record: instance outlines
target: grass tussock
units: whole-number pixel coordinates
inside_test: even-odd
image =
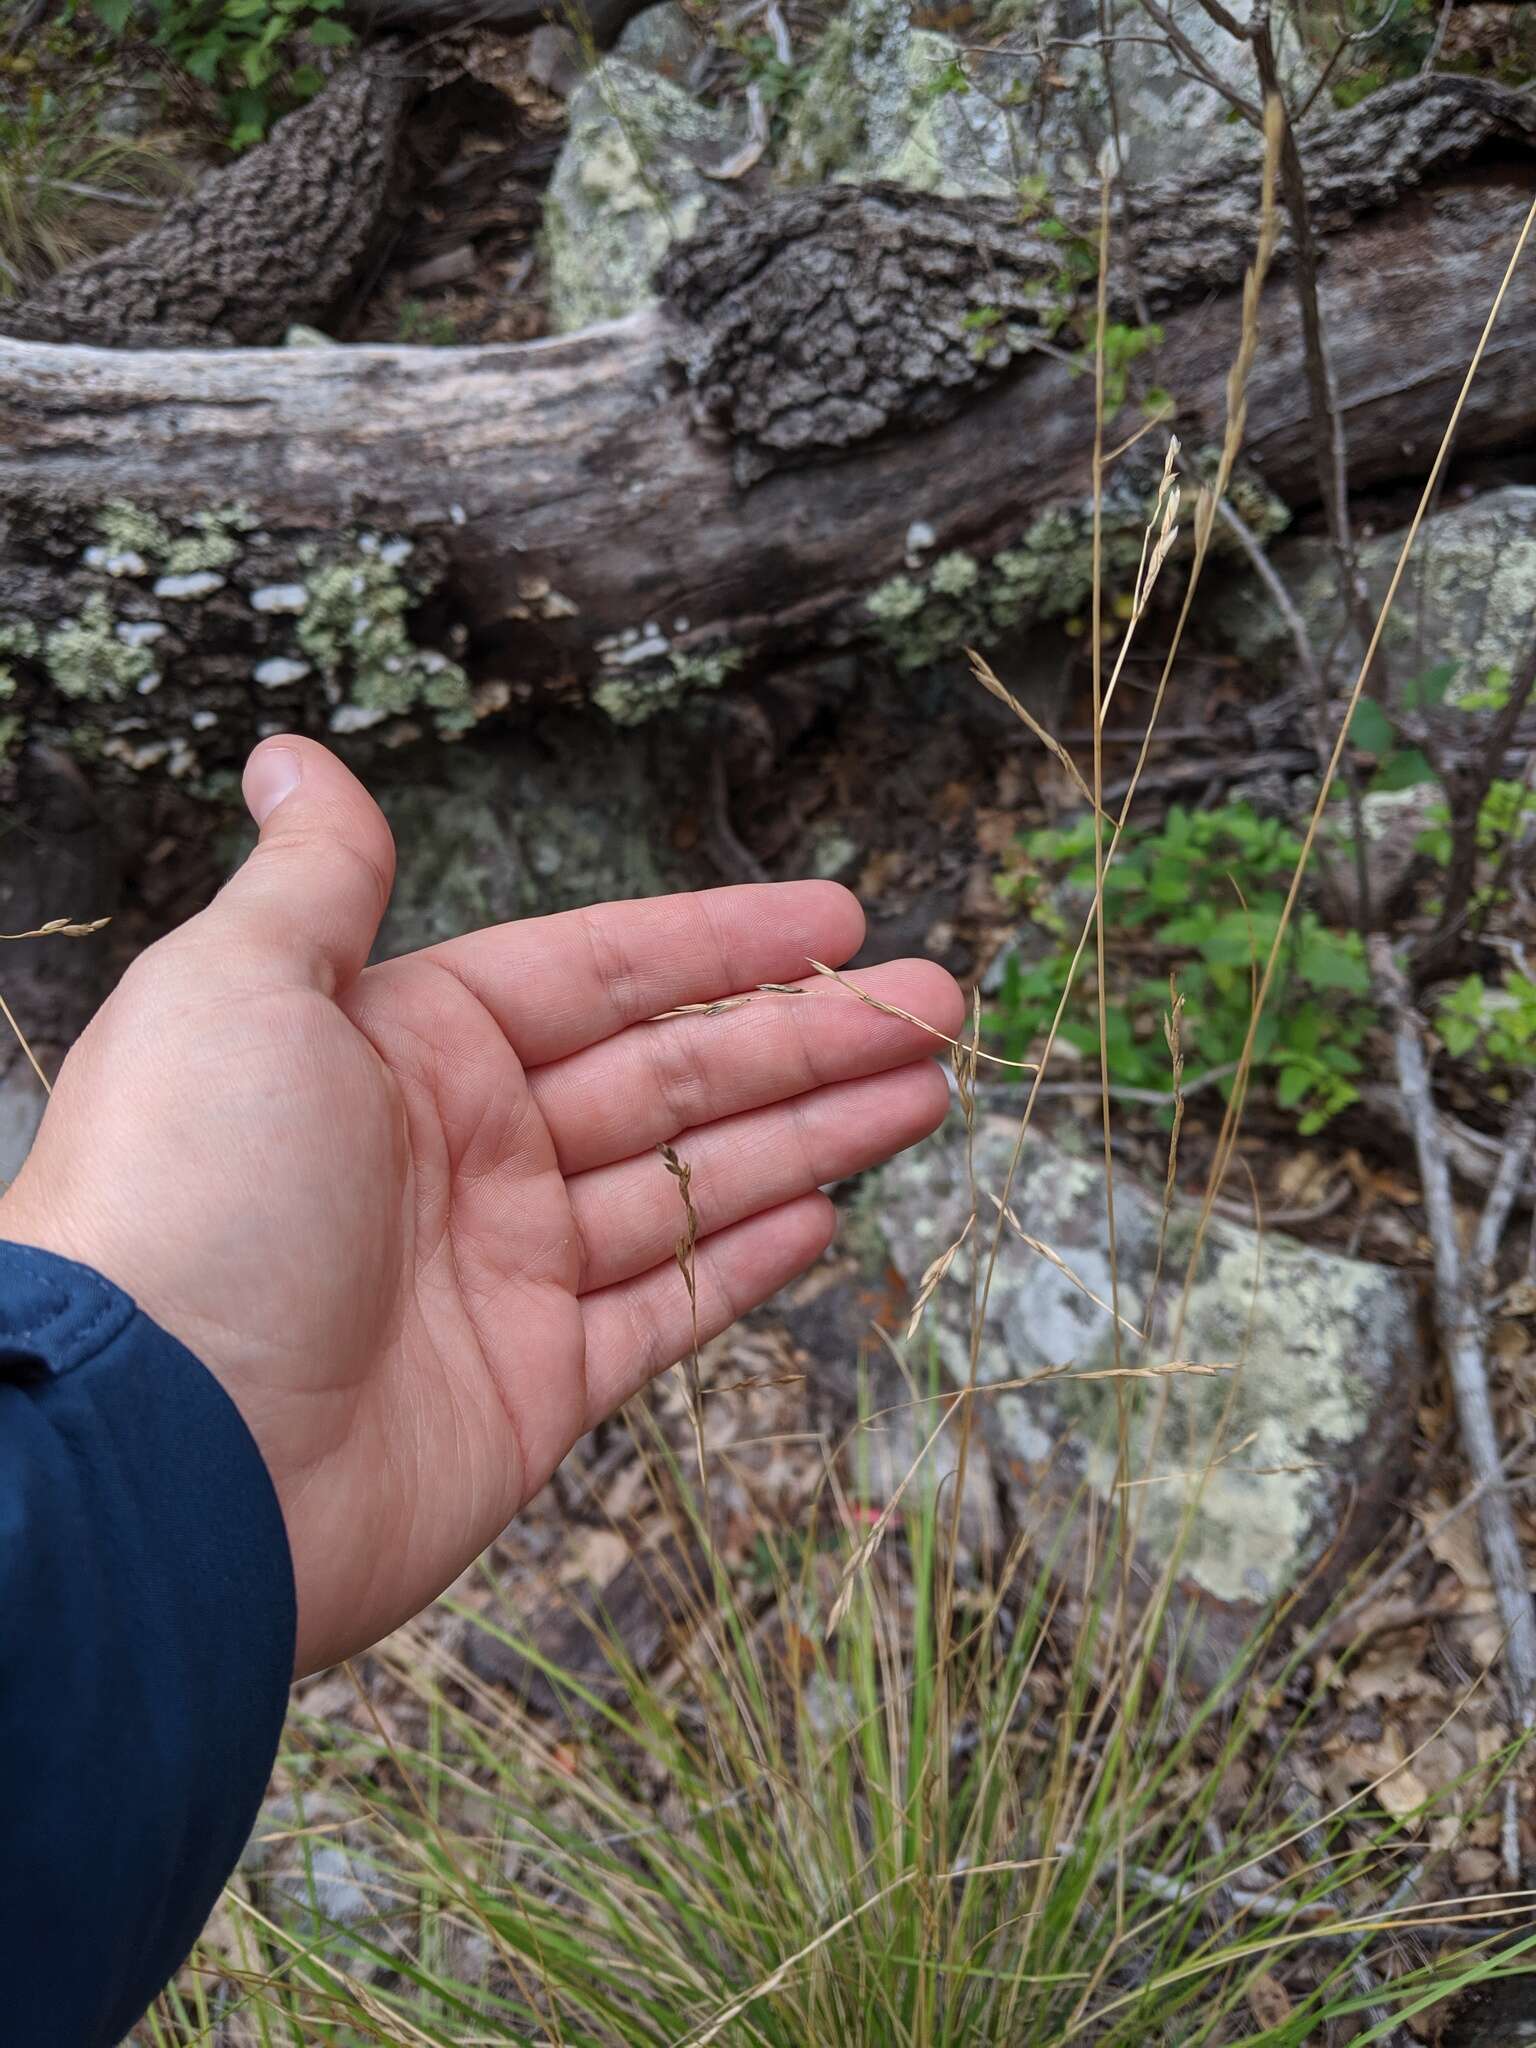
[[[1078,1523],[1068,1541],[1097,1548],[1101,1562],[1078,1592],[1065,1593],[1061,1554],[1018,1541],[991,1573],[958,1579],[949,1565],[949,1500],[927,1461],[909,1478],[899,1527],[859,1563],[857,1485],[845,1490],[838,1471],[870,1455],[862,1428],[827,1477],[808,1528],[760,1531],[769,1593],[749,1602],[732,1575],[680,1572],[676,1660],[662,1685],[607,1634],[603,1681],[583,1684],[520,1645],[571,1706],[566,1727],[526,1714],[436,1641],[397,1638],[384,1652],[396,1706],[337,1723],[297,1717],[280,1775],[309,1884],[282,1925],[237,1880],[197,1972],[143,2032],[147,2043],[556,2043],[602,2048],[849,2042],[879,2048],[995,2043],[1290,2042],[1379,2039],[1471,1978],[1518,1971],[1536,1936],[1496,1948],[1529,1904],[1507,1894],[1448,1905],[1427,1886],[1423,1814],[1392,1815],[1373,1785],[1339,1811],[1299,1808],[1292,1777],[1323,1695],[1297,1686],[1301,1663],[1265,1631],[1213,1681],[1187,1683],[1187,1623],[1161,1598],[1121,1640],[1118,1530]],[[684,1541],[703,1538],[698,1489],[655,1431],[638,1422],[638,1441]],[[1509,1746],[1434,1802],[1463,1827],[1517,1764]],[[324,1845],[345,1837],[367,1914],[329,1921]],[[915,1403],[920,1431],[951,1402]]]

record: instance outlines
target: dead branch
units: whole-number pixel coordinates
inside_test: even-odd
[[[1423,1031],[1403,969],[1385,935],[1373,935],[1367,946],[1378,999],[1391,1021],[1398,1087],[1412,1130],[1433,1251],[1435,1317],[1450,1374],[1460,1432],[1469,1467],[1479,1488],[1478,1515],[1485,1556],[1506,1635],[1504,1655],[1516,1723],[1525,1730],[1536,1725],[1536,1616],[1527,1582],[1527,1568],[1510,1507],[1487,1378],[1488,1300],[1499,1236],[1527,1164],[1536,1127],[1536,1093],[1529,1097],[1511,1124],[1477,1232],[1470,1261],[1462,1256],[1447,1151],[1424,1050]]]

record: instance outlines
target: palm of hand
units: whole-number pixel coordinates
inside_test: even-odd
[[[922,1031],[827,988],[651,1022],[662,1011],[732,996],[856,948],[863,923],[851,898],[831,885],[797,884],[615,906],[483,932],[358,974],[383,901],[364,877],[338,883],[334,929],[280,937],[250,874],[285,843],[274,835],[211,910],[142,958],[67,1062],[31,1162],[5,1206],[4,1231],[69,1252],[115,1277],[216,1372],[253,1430],[284,1506],[300,1599],[299,1669],[312,1668],[371,1642],[424,1604],[495,1536],[583,1433],[689,1348],[692,1312],[672,1255],[683,1212],[655,1147],[674,1139],[691,1163],[704,1234],[695,1260],[702,1334],[712,1335],[819,1255],[831,1233],[831,1206],[815,1190],[931,1130],[947,1100]],[[956,1030],[959,994],[940,971],[913,961],[864,976],[870,992]],[[379,815],[329,756],[305,747],[366,806],[368,830]]]

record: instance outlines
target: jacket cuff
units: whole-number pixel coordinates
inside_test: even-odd
[[[5,1849],[0,1861],[0,1944],[11,2040],[115,2043],[133,2024],[194,1942],[254,1823],[280,1738],[294,1653],[296,1608],[291,1559],[280,1507],[262,1456],[232,1401],[196,1357],[97,1272],[38,1249],[0,1242],[0,1750]]]

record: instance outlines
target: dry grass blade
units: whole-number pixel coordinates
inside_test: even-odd
[[[1213,1377],[1239,1370],[1237,1361],[1206,1361],[1173,1360],[1150,1365],[1078,1369],[1072,1362],[1046,1368],[1026,1377],[984,1382],[973,1391],[990,1394],[1027,1389],[1051,1380],[1068,1379],[1076,1381],[1155,1380],[1176,1377]]]
[[[1147,1474],[1117,1481],[1120,1490],[1183,1482],[1203,1483],[1210,1473],[1246,1448],[1256,1440],[1258,1432],[1253,1431],[1220,1455],[1211,1457],[1204,1466],[1159,1474]],[[1256,1468],[1234,1468],[1251,1471]],[[1263,1468],[1271,1472],[1278,1468]]]
[[[1118,1316],[1111,1304],[1103,1300],[1065,1261],[1052,1247],[1025,1231],[1011,1208],[1005,1207],[999,1197],[989,1192],[989,1198],[999,1210],[1009,1227],[1021,1242],[1052,1265],[1087,1298],[1117,1320],[1122,1328],[1139,1341],[1146,1341],[1147,1334],[1122,1315]]]
[[[873,1893],[784,1960],[748,1992],[716,2016],[702,2032],[685,2036],[679,2048],[707,2048],[750,2006],[780,1987],[797,1966],[828,1945],[837,1935],[890,1896],[916,1880],[920,1873],[911,1869]],[[1037,1870],[1055,1858],[1033,1858],[980,1864],[943,1874],[948,1880],[972,1880],[984,1876]]]
[[[71,938],[83,938],[94,934],[109,925],[112,918],[104,916],[87,922],[79,922],[63,917],[50,920],[36,929],[25,932],[0,934],[0,942],[12,942],[52,936]]]
[[[973,649],[967,648],[966,653],[977,681],[996,699],[1005,705],[1048,750],[1068,775],[1082,799],[1091,806],[1094,802],[1092,790],[1066,749],[1022,704],[1001,682],[983,656]]]
[[[950,1036],[909,1011],[877,999],[851,983],[838,971],[814,959],[808,959],[808,963],[815,972],[833,982],[855,999],[876,1010],[910,1024],[921,1031],[972,1058],[1017,1071],[1035,1071],[1036,1063],[1009,1059],[988,1053],[969,1042]]]
[[[959,1236],[929,1264],[922,1277],[917,1297],[910,1316],[905,1335],[909,1341],[916,1333],[928,1303],[948,1272],[954,1260],[969,1236],[975,1221],[974,1212],[967,1220]]]
[[[826,1635],[829,1642],[846,1613],[859,1577],[867,1568],[879,1547],[911,1482],[960,1405],[957,1395],[946,1403],[943,1414],[845,1566],[826,1626]]]
[[[1180,535],[1176,521],[1182,493],[1174,469],[1181,448],[1177,437],[1170,434],[1152,520],[1143,532],[1141,552],[1132,598],[1131,612],[1099,711],[1099,725],[1102,729],[1135,635],[1161,571]]]
[[[0,942],[15,942],[46,937],[83,938],[97,933],[112,921],[108,916],[82,922],[64,916],[47,921],[38,928],[24,932],[0,934]],[[51,1098],[52,1086],[37,1059],[25,1034],[5,998],[0,995],[0,1014],[11,1031],[46,1094]]]
[[[46,1093],[51,1097],[52,1088],[7,1001],[0,994],[0,1013],[15,1037],[21,1049]]]
[[[707,1474],[702,1415],[702,1399],[696,1269],[696,1250],[699,1234],[699,1217],[691,1196],[691,1167],[684,1162],[671,1144],[662,1144],[658,1149],[668,1172],[676,1182],[685,1217],[685,1227],[675,1246],[674,1255],[688,1293],[691,1317],[691,1350],[684,1367],[701,1489],[707,1513],[708,1496]]]

